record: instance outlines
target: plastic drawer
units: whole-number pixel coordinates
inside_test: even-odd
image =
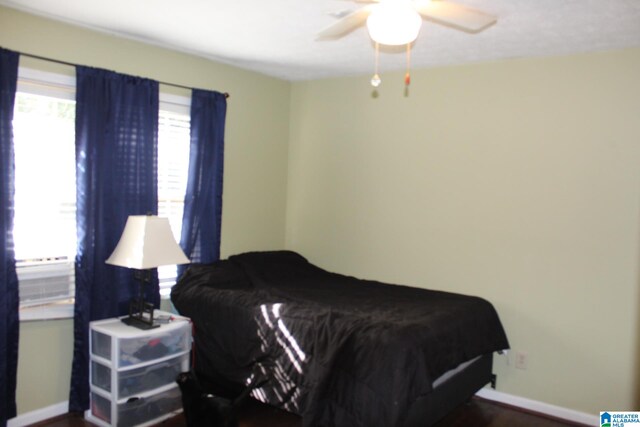
[[[191,327],[189,322],[181,321],[150,331],[140,332],[118,321],[108,321],[106,322],[96,322],[91,331],[91,353],[109,362],[116,368],[125,367],[143,363],[180,354],[191,349]],[[111,333],[106,332],[107,327]]]
[[[178,374],[189,369],[189,352],[183,355],[151,365],[144,366],[140,368],[130,369],[117,372],[117,389],[116,400],[129,397],[164,386],[175,383],[176,378]],[[92,384],[108,393],[112,392],[111,381],[111,369],[96,361],[92,361],[91,370],[91,378]]]
[[[91,332],[91,349],[92,353],[96,355],[104,358],[110,361],[111,357],[111,338],[109,335],[93,330]]]
[[[97,418],[101,420],[105,421],[110,424],[111,422],[111,404],[110,400],[96,393],[92,392],[91,395],[91,414]]]
[[[146,423],[182,410],[182,404],[180,391],[177,386],[157,394],[146,397],[133,397],[120,403],[117,403],[115,416],[113,420],[110,412],[111,408],[111,402],[106,398],[95,392],[91,392],[91,415],[94,417],[107,423],[119,427],[128,427]]]
[[[91,383],[107,392],[111,393],[111,369],[108,367],[96,362],[92,360],[91,365]]]
[[[190,338],[189,334],[175,331],[167,331],[166,333],[158,334],[151,337],[145,337],[130,339],[120,339],[120,353],[118,366],[126,366],[141,363],[184,352],[190,349]],[[184,321],[184,327],[189,329],[189,324]]]
[[[117,405],[117,427],[128,427],[144,423],[166,415],[172,412],[181,410],[182,406],[181,395],[177,386],[162,393],[145,398],[141,398],[137,399],[133,398],[126,402]]]

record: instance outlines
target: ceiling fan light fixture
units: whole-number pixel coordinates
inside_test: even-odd
[[[422,18],[412,6],[410,2],[398,0],[393,1],[389,0],[382,0],[374,9],[367,19],[367,28],[371,39],[378,43],[386,45],[402,45],[411,43],[416,40],[419,33],[422,22]]]

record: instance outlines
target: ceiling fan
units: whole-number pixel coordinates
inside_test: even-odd
[[[471,8],[443,0],[352,0],[361,3],[371,3],[352,12],[339,15],[339,20],[323,30],[317,35],[317,40],[327,40],[340,38],[366,23],[370,37],[375,43],[376,58],[374,75],[371,79],[371,85],[376,88],[380,85],[381,81],[378,71],[378,59],[379,45],[407,45],[407,69],[404,80],[407,89],[411,81],[409,72],[411,44],[415,41],[419,33],[423,18],[424,19],[470,33],[478,33],[497,22],[497,17],[493,15]]]
[[[341,17],[338,21],[319,32],[316,40],[329,40],[339,38],[361,26],[366,22],[371,38],[381,44],[398,45],[411,43],[416,39],[423,19],[470,33],[478,33],[497,22],[496,16],[468,7],[443,0],[353,0],[359,3],[371,3]]]

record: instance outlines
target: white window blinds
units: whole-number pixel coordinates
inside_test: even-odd
[[[176,241],[180,242],[183,208],[187,182],[190,145],[190,119],[187,107],[181,111],[168,111],[166,103],[161,103],[159,117],[158,177],[158,215],[168,218]],[[171,287],[175,284],[177,271],[176,265],[157,268],[160,282],[160,292],[162,297],[168,297]]]

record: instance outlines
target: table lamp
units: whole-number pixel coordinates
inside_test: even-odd
[[[139,298],[132,298],[129,309],[129,316],[122,319],[123,323],[142,329],[151,329],[160,325],[153,323],[153,304],[144,301],[144,284],[151,282],[151,269],[166,265],[185,264],[190,262],[174,239],[168,219],[150,215],[128,216],[124,230],[116,247],[111,255],[105,262],[111,265],[135,269],[134,276],[139,282]]]

